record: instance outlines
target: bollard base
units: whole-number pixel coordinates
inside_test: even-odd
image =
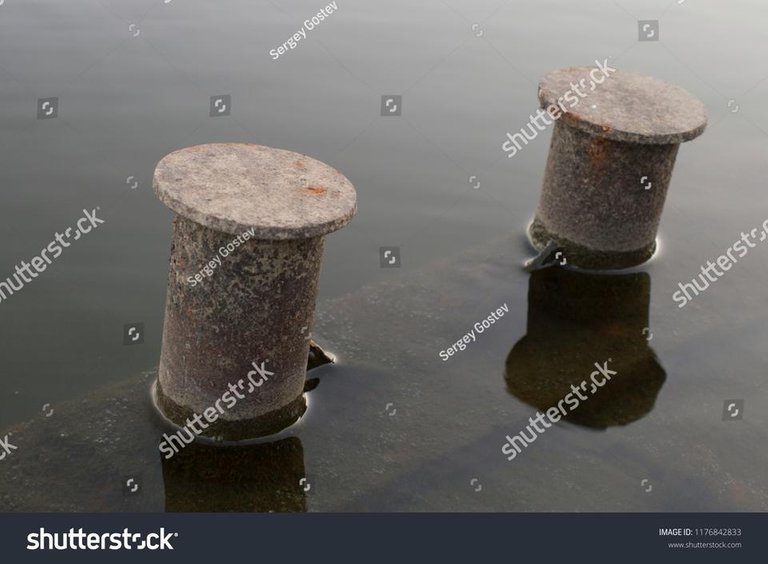
[[[306,399],[303,393],[293,401],[279,409],[251,419],[227,420],[219,418],[215,422],[211,423],[200,417],[207,426],[204,430],[198,422],[193,428],[201,431],[195,438],[206,439],[218,442],[236,442],[262,438],[281,432],[295,423],[303,416],[307,409]],[[152,386],[152,396],[153,402],[160,415],[173,424],[181,428],[192,428],[188,422],[193,421],[196,414],[193,410],[176,403],[164,393],[158,378]]]
[[[539,219],[536,217],[528,229],[529,240],[537,251],[542,251],[550,241],[555,241],[562,250],[567,265],[590,270],[618,270],[638,266],[646,262],[653,257],[657,247],[656,241],[640,249],[629,251],[609,251],[590,248],[572,241],[549,231]]]

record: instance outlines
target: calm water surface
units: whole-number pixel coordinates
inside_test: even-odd
[[[159,158],[178,147],[217,141],[254,142],[307,153],[342,170],[358,189],[360,212],[351,225],[327,239],[316,336],[340,361],[312,372],[321,379],[302,427],[281,442],[216,453],[201,447],[163,464],[155,449],[160,426],[117,428],[144,446],[132,469],[113,463],[115,479],[139,470],[147,483],[147,493],[135,510],[766,510],[766,338],[765,289],[768,249],[758,247],[688,307],[678,310],[671,293],[768,216],[764,195],[768,158],[768,81],[766,7],[758,2],[587,1],[583,2],[337,1],[339,10],[276,62],[269,55],[325,4],[312,2],[93,1],[28,3],[7,1],[0,9],[0,279],[97,205],[106,224],[68,248],[46,272],[0,306],[0,430],[31,419],[48,426],[42,406],[51,404],[65,429],[77,418],[70,402],[112,389],[138,397],[137,375],[158,365],[172,217],[151,192],[151,174]],[[530,275],[519,267],[530,254],[522,234],[536,207],[550,134],[545,132],[512,160],[500,150],[506,132],[519,130],[536,110],[536,81],[552,68],[583,65],[608,57],[619,67],[674,81],[701,99],[710,111],[710,127],[702,137],[681,148],[662,224],[662,253],[636,275],[609,278],[557,271]],[[552,405],[597,362],[616,356],[623,379],[509,463],[500,451],[505,435],[520,431],[535,411]],[[445,363],[437,355],[504,303],[510,313]],[[661,19],[661,42],[637,42],[637,19]],[[402,94],[402,117],[380,117],[381,95]],[[400,246],[402,268],[380,269],[378,248]],[[141,321],[146,329],[142,345],[123,346],[123,326]],[[231,95],[231,116],[209,118],[210,96]],[[38,98],[59,97],[58,118],[36,120]],[[723,421],[724,401],[745,399],[742,421]],[[82,507],[96,507],[97,494],[86,494],[87,467],[76,490]],[[72,470],[65,464],[47,472],[52,488]],[[301,495],[291,488],[304,476],[313,487]],[[263,476],[240,487],[232,476]],[[33,447],[55,449],[55,434]],[[123,509],[119,496],[98,509]]]

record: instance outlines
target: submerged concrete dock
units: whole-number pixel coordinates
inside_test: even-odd
[[[52,418],[39,417],[7,429],[19,450],[0,464],[0,508],[7,511],[561,511],[767,511],[768,496],[763,469],[768,465],[768,452],[753,447],[764,437],[765,415],[754,410],[741,422],[721,422],[722,391],[733,375],[700,351],[716,347],[728,330],[709,311],[694,304],[681,315],[667,306],[665,293],[693,261],[661,261],[638,286],[637,313],[626,323],[593,324],[591,330],[607,331],[618,342],[623,332],[636,332],[648,316],[652,341],[617,352],[630,367],[635,353],[645,360],[651,348],[667,379],[634,400],[631,387],[605,393],[619,394],[627,415],[590,411],[589,420],[619,419],[622,425],[597,430],[565,421],[551,429],[510,463],[500,451],[506,435],[519,431],[537,411],[527,400],[553,392],[527,384],[525,402],[509,391],[507,357],[528,332],[530,276],[519,266],[527,252],[521,240],[504,239],[414,271],[403,270],[395,280],[370,286],[337,300],[319,302],[315,338],[340,358],[338,364],[319,367],[308,374],[317,386],[309,395],[309,410],[292,435],[271,446],[255,445],[236,452],[199,448],[165,462],[157,447],[166,428],[153,411],[148,394],[154,371],[58,406]],[[557,381],[578,377],[607,351],[574,344],[572,330],[538,340],[541,362]],[[506,301],[510,311],[468,349],[444,362],[437,354],[480,319]],[[738,321],[743,328],[765,326],[765,313],[755,309]],[[143,487],[135,496],[125,492],[124,482],[133,476]],[[742,352],[745,379],[760,360]],[[720,307],[737,307],[738,296],[722,296]],[[585,309],[571,323],[590,322]],[[534,304],[547,300],[537,285]],[[639,484],[645,479],[654,485],[648,494]]]

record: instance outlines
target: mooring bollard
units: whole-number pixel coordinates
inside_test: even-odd
[[[250,144],[210,144],[185,148],[165,156],[156,167],[153,185],[159,199],[175,213],[173,239],[159,374],[154,393],[157,406],[166,417],[180,426],[193,428],[182,437],[206,436],[226,440],[237,440],[274,434],[298,420],[307,408],[303,394],[324,237],[348,224],[356,211],[356,193],[351,183],[336,169],[298,153]]]
[[[540,202],[529,232],[531,242],[540,252],[552,240],[562,249],[568,264],[583,268],[618,269],[638,265],[649,259],[655,251],[658,226],[679,145],[700,135],[706,127],[707,117],[703,104],[679,87],[657,79],[628,72],[617,71],[591,90],[555,122]],[[590,76],[590,66],[556,70],[544,77],[539,86],[539,99],[542,109],[562,106],[564,96],[576,87]]]

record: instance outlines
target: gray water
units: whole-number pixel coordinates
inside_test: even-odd
[[[767,250],[759,247],[682,311],[670,298],[677,287],[768,216],[763,198],[768,130],[765,6],[759,2],[671,1],[425,1],[336,1],[339,9],[278,61],[268,55],[325,4],[316,2],[86,1],[30,3],[8,0],[0,8],[0,280],[11,274],[16,264],[35,255],[84,211],[97,207],[106,223],[68,248],[47,271],[0,305],[0,428],[42,417],[43,405],[57,406],[133,377],[158,363],[172,218],[150,190],[156,161],[172,150],[193,144],[222,141],[254,142],[303,152],[342,170],[358,189],[359,214],[350,226],[328,238],[321,282],[321,344],[340,355],[335,384],[320,385],[313,406],[315,443],[304,437],[306,467],[334,441],[339,456],[321,459],[327,475],[356,474],[356,504],[334,490],[314,509],[610,509],[731,510],[768,508],[765,475],[766,414],[764,286]],[[607,57],[618,67],[677,82],[707,105],[711,122],[703,137],[681,147],[662,224],[660,255],[643,269],[650,275],[650,341],[665,375],[650,410],[602,433],[571,423],[545,437],[511,466],[499,452],[505,433],[514,433],[532,412],[527,402],[506,391],[506,357],[527,331],[529,276],[518,267],[529,254],[521,238],[537,204],[550,133],[543,133],[512,160],[500,150],[507,131],[518,131],[537,108],[536,81],[553,68],[590,64]],[[365,476],[371,461],[339,437],[349,436],[339,390],[356,408],[357,440],[371,445],[399,419],[412,422],[397,432],[402,449],[385,485]],[[505,301],[512,312],[472,348],[443,363],[436,355]],[[637,19],[660,19],[660,42],[638,42]],[[383,94],[402,94],[402,117],[381,117],[379,105]],[[209,118],[210,96],[231,94],[231,116]],[[401,247],[402,268],[380,269],[381,246]],[[36,119],[38,98],[59,97],[58,118]],[[743,421],[723,421],[723,401],[745,398]],[[144,322],[144,343],[123,346],[123,326]],[[589,479],[578,481],[566,468],[587,451]],[[649,476],[669,493],[652,501],[639,486]],[[419,293],[418,275],[434,283],[451,287]],[[565,372],[578,363],[564,355],[551,361]],[[688,476],[694,483],[684,496],[669,494]],[[485,476],[484,492],[475,492],[469,480]],[[399,406],[399,416],[382,415],[388,402]],[[637,476],[610,471],[636,464]],[[483,256],[463,254],[473,249],[494,249]],[[634,498],[623,506],[618,490]],[[386,316],[408,305],[400,318]],[[460,276],[463,260],[473,268]]]

